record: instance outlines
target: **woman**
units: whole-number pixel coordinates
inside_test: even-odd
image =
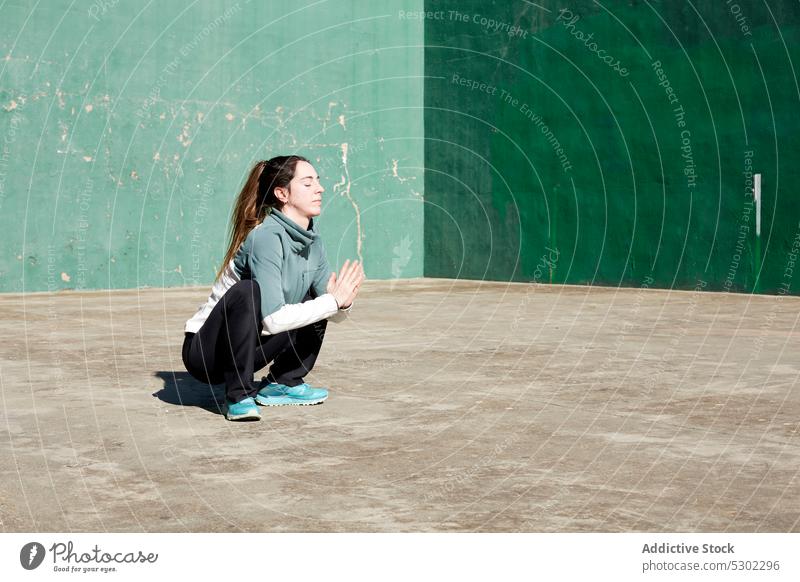
[[[345,319],[364,279],[363,267],[359,261],[345,262],[338,276],[331,271],[313,219],[321,213],[321,196],[324,190],[312,165],[303,156],[277,156],[254,166],[234,205],[230,244],[208,300],[186,324],[182,355],[187,371],[199,381],[214,384],[224,382],[226,391],[225,415],[228,420],[260,420],[257,404],[270,405],[318,404],[327,398],[327,390],[308,385],[303,378],[312,368],[320,351],[328,319],[339,321]],[[253,374],[273,361],[264,389],[254,385]]]

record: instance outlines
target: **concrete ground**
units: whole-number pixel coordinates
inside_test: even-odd
[[[209,288],[194,288],[0,296],[0,314],[7,339],[0,345],[2,412],[0,419],[0,525],[3,531],[511,531],[800,532],[800,395],[796,387],[800,370],[800,298],[422,279],[366,283],[348,322],[330,326],[312,382],[331,388],[329,401],[319,406],[264,409],[261,423],[230,423],[219,414],[213,399],[223,393],[190,379],[181,362],[182,324],[206,298]]]

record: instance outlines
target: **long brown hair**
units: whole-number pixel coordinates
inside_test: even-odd
[[[270,159],[257,162],[251,170],[245,184],[236,199],[232,213],[231,222],[230,242],[224,259],[217,274],[217,279],[221,276],[228,264],[233,258],[250,231],[264,220],[272,208],[282,206],[273,191],[279,187],[288,188],[289,182],[293,179],[297,162],[308,160],[302,156],[296,155],[274,157]]]

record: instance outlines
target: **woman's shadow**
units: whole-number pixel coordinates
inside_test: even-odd
[[[187,371],[156,371],[153,376],[159,377],[164,383],[164,387],[152,395],[169,404],[191,407],[198,407],[216,414],[222,414],[222,409],[225,398],[224,384],[214,385],[200,382],[192,377]]]

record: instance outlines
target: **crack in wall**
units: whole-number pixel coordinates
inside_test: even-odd
[[[335,184],[333,188],[335,192],[344,187],[342,195],[346,197],[350,202],[354,209],[356,218],[357,252],[358,258],[363,264],[362,243],[362,230],[360,210],[358,206],[352,197],[350,189],[351,185],[349,174],[347,158],[348,150],[348,142],[341,143],[342,161],[344,174],[340,183]]]

